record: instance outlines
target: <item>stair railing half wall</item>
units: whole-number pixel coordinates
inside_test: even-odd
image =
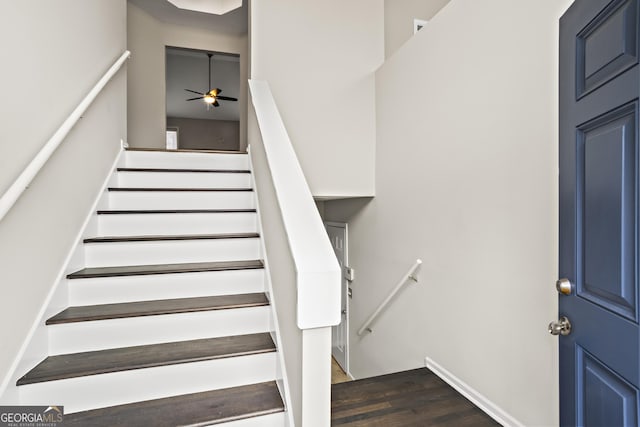
[[[410,280],[414,282],[418,282],[417,274],[422,264],[422,260],[417,259],[415,263],[401,279],[391,292],[388,295],[378,306],[372,314],[370,315],[357,332],[357,336],[361,336],[366,332],[372,332],[371,326],[379,315],[387,306],[403,286]]]
[[[340,303],[341,271],[306,180],[267,82],[250,80],[249,84],[253,106],[249,113],[249,150],[256,183],[261,226],[265,244],[265,262],[271,280],[272,296],[278,323],[285,369],[284,381],[288,386],[294,422],[298,426],[328,427],[330,423],[330,400],[331,378],[330,368],[331,346],[331,327],[340,323]]]
[[[41,169],[46,163],[87,109],[110,80],[120,69],[124,63],[130,56],[131,52],[127,50],[121,55],[102,77],[45,144],[2,196],[0,199],[0,220],[2,220],[7,213],[21,196]]]

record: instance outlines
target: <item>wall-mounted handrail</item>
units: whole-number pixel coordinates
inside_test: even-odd
[[[131,53],[127,49],[107,71],[84,98],[46,143],[8,189],[0,199],[0,220],[2,220],[6,214],[12,207],[41,169],[65,138],[70,131],[101,91],[122,66],[125,61],[129,58]]]
[[[394,288],[384,300],[369,317],[364,323],[361,328],[357,331],[357,335],[360,336],[364,334],[364,332],[372,332],[370,327],[376,318],[393,298],[396,294],[409,279],[418,283],[417,273],[423,262],[418,258],[415,263],[402,278]]]

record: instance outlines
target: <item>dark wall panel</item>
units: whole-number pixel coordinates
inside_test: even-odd
[[[208,120],[167,117],[167,128],[179,128],[179,148],[184,149],[232,150],[239,150],[239,141],[240,127],[238,121]]]

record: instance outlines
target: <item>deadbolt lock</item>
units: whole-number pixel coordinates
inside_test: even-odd
[[[563,295],[571,295],[573,288],[572,284],[570,280],[566,278],[562,278],[556,281],[556,288],[558,292],[559,293]]]

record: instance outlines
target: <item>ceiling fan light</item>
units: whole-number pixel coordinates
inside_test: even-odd
[[[208,104],[213,104],[215,101],[215,97],[208,94],[204,96],[204,102]]]

